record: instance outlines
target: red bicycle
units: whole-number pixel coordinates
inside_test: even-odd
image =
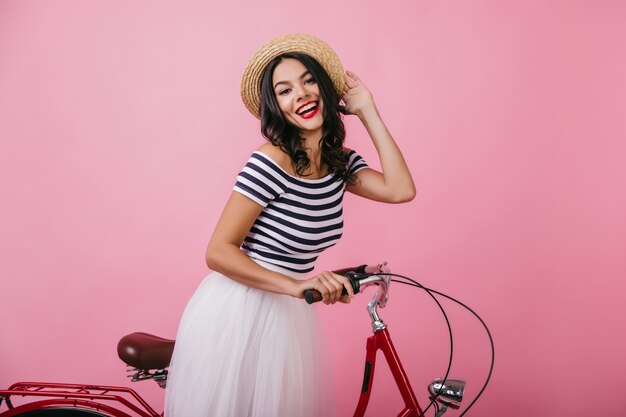
[[[422,417],[430,407],[434,407],[435,417],[439,417],[449,408],[458,409],[465,389],[465,381],[448,378],[451,361],[444,377],[436,379],[428,386],[430,404],[422,411],[392,342],[387,326],[378,315],[378,307],[386,307],[391,281],[399,282],[421,288],[434,297],[433,293],[450,299],[467,308],[484,324],[481,318],[465,305],[446,295],[425,287],[410,278],[391,273],[385,263],[373,267],[363,266],[335,271],[348,277],[356,294],[371,286],[376,286],[378,290],[368,304],[367,308],[372,324],[373,335],[367,339],[365,365],[362,387],[354,417],[363,417],[367,408],[372,390],[376,360],[378,350],[382,351],[391,371],[405,404],[397,417]],[[63,383],[29,382],[19,382],[0,392],[0,411],[4,404],[7,409],[0,413],[0,417],[163,417],[132,389],[124,387]],[[144,333],[138,332],[124,336],[119,342],[117,348],[119,357],[128,365],[129,376],[133,382],[152,379],[163,389],[166,385],[168,368],[175,341]],[[309,304],[321,300],[321,295],[314,290],[305,292],[305,299]],[[479,393],[461,415],[465,414],[483,392],[491,375],[492,362],[487,381]],[[493,357],[493,344],[490,333],[485,325],[491,344]],[[20,399],[23,404],[13,405],[14,399]],[[405,281],[400,281],[391,277],[399,277]],[[452,336],[450,353],[452,359]]]

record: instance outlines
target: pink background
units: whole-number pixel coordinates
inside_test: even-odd
[[[418,187],[418,198],[404,206],[379,205],[348,195],[346,205],[347,224],[343,242],[320,258],[318,269],[388,260],[394,270],[464,300],[490,324],[497,346],[493,382],[469,416],[625,416],[623,377],[626,371],[625,272],[626,3],[618,1],[407,1],[397,2],[363,1],[271,2],[59,1],[0,1],[0,173],[1,196],[0,387],[23,379],[126,385],[124,366],[114,352],[118,338],[137,329],[173,338],[185,303],[206,273],[204,248],[240,167],[261,141],[257,122],[239,101],[239,80],[251,53],[271,37],[294,32],[311,33],[332,44],[348,69],[355,71],[368,84],[391,131],[404,151]],[[420,293],[395,287],[388,309],[382,311],[421,402],[426,403],[425,384],[446,370],[446,329],[433,303]],[[361,382],[364,342],[370,331],[364,307],[369,297],[361,297],[350,306],[319,307],[334,360],[339,416],[351,415]],[[455,332],[456,352],[453,374],[468,379],[467,402],[475,395],[488,371],[488,343],[475,320],[448,303]],[[389,416],[400,410],[400,399],[383,364],[375,383],[369,416]],[[359,150],[373,166],[378,166],[374,150],[358,120],[347,120],[348,145]],[[151,382],[132,385],[161,410],[163,393]]]

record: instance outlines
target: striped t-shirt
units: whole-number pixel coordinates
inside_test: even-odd
[[[249,257],[267,262],[295,272],[309,272],[314,269],[314,263],[321,252],[336,243],[342,235],[343,227],[343,196],[346,183],[332,174],[319,179],[307,179],[295,177],[289,174],[266,154],[257,151],[252,154],[244,168],[238,175],[234,190],[244,195],[264,207],[245,238],[241,248]],[[366,161],[352,149],[349,153],[348,169],[352,175],[367,166]]]

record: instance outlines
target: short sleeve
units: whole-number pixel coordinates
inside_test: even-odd
[[[261,206],[266,207],[270,201],[274,199],[284,191],[284,186],[280,172],[274,163],[262,154],[255,152],[251,156],[242,170],[238,175],[233,190],[240,193],[249,198]]]
[[[350,150],[348,154],[349,158],[348,165],[348,170],[351,176],[363,169],[368,168],[368,165],[362,157],[354,150]]]

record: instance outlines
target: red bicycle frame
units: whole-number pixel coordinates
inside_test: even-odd
[[[389,271],[385,262],[375,268],[374,272],[382,273],[359,281],[360,290],[375,284],[379,287],[376,293],[369,303],[367,308],[372,321],[373,336],[367,338],[365,366],[361,392],[354,417],[363,417],[368,405],[373,383],[377,351],[381,350],[384,354],[398,388],[405,404],[404,408],[397,417],[419,417],[422,412],[412,388],[391,340],[387,327],[378,314],[377,307],[385,307],[388,297],[388,291],[390,283],[390,276],[383,274]]]
[[[398,388],[405,403],[405,407],[398,415],[398,417],[417,417],[423,413],[418,403],[407,376],[404,370],[391,340],[388,330],[384,328],[367,339],[366,350],[366,358],[362,390],[357,407],[353,417],[363,417],[368,404],[372,388],[376,359],[377,351],[381,350],[384,354]]]

